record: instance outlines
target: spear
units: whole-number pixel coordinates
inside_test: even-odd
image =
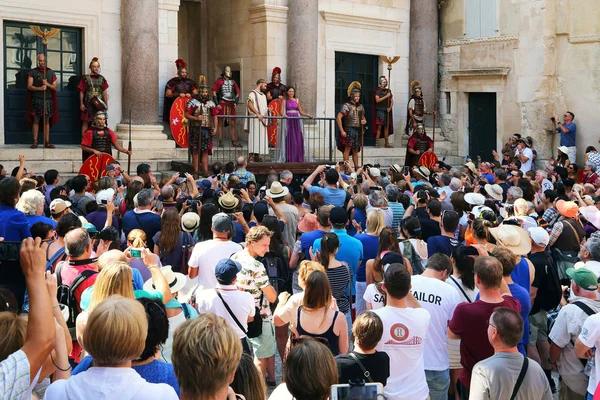
[[[56,28],[51,28],[48,32],[45,28],[43,32],[39,26],[30,25],[30,29],[32,30],[34,34],[42,38],[43,49],[43,53],[45,58],[44,79],[45,81],[47,78],[48,61],[47,58],[47,40],[59,34],[61,30]],[[46,134],[45,129],[47,116],[46,95],[47,90],[44,90],[43,97],[43,113],[44,149],[46,146]],[[57,113],[57,110],[53,111]]]
[[[400,58],[399,56],[390,57],[384,56],[380,56],[380,58],[383,62],[387,63],[388,77],[388,88],[391,88],[391,82],[390,84],[392,65],[397,62]],[[388,99],[386,126],[385,128],[387,132],[389,132],[390,120],[390,112],[389,110],[391,102],[391,95]],[[387,89],[390,90],[392,89]]]
[[[129,136],[128,151],[131,152],[132,150],[131,131],[131,108],[129,111]],[[128,153],[128,159],[127,170],[128,176],[130,176],[131,156],[132,155]]]

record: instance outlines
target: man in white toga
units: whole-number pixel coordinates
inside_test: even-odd
[[[247,100],[247,107],[248,115],[257,115],[256,119],[252,118],[248,121],[247,126],[249,135],[248,138],[248,144],[249,160],[253,160],[256,162],[262,162],[260,155],[269,154],[267,129],[266,128],[268,121],[264,117],[268,114],[267,99],[265,93],[267,86],[265,79],[258,79],[256,88],[249,93]]]

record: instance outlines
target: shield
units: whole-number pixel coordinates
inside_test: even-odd
[[[426,152],[421,155],[421,156],[419,160],[419,165],[421,165],[427,167],[428,169],[432,169],[434,165],[438,162],[438,158],[435,153],[431,152]]]
[[[186,104],[190,99],[183,97],[178,97],[174,101],[170,111],[170,125],[172,136],[178,145],[183,148],[188,148],[188,127],[187,120],[185,117],[185,112]]]
[[[79,175],[87,175],[90,179],[92,183],[104,176],[105,176],[109,173],[105,169],[105,167],[113,162],[114,158],[110,155],[106,153],[102,153],[99,155],[91,155],[82,165],[79,171]]]
[[[277,143],[277,133],[278,125],[275,121],[277,120],[271,120],[275,122],[271,124],[267,127],[268,138],[269,144],[275,147]],[[268,107],[269,111],[269,115],[274,116],[281,116],[282,99],[275,99],[269,103]]]

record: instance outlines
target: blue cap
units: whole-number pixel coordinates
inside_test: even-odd
[[[347,175],[342,173],[341,176],[342,180],[350,180],[351,178],[351,177]]]
[[[237,274],[242,268],[241,264],[235,261],[228,258],[228,259],[221,259],[215,267],[215,276],[219,284],[229,285],[233,282],[237,275]]]

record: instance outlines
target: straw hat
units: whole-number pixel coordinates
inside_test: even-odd
[[[583,217],[597,229],[600,229],[600,210],[597,209],[597,207],[592,205],[592,206],[579,207],[579,211]]]
[[[172,271],[172,267],[169,265],[160,268],[161,273],[164,275],[169,285],[171,293],[175,293],[181,290],[185,286],[187,282],[187,278],[184,274]],[[152,277],[144,283],[143,289],[147,291],[152,291],[156,290]]]
[[[485,201],[485,197],[482,194],[478,193],[466,193],[464,196],[464,200],[469,204],[477,206],[483,205]]]
[[[569,154],[569,150],[568,147],[564,146],[560,146],[556,148],[561,151],[563,153],[568,155]]]
[[[502,224],[496,228],[489,228],[489,232],[496,240],[497,244],[508,248],[516,255],[527,255],[531,250],[531,242],[529,234],[523,228],[512,225],[506,225]]]
[[[183,231],[192,233],[198,228],[200,223],[200,219],[199,215],[194,212],[186,212],[181,218],[181,227]]]
[[[487,194],[494,199],[498,201],[502,201],[503,197],[503,189],[500,185],[496,184],[485,184],[484,188]]]
[[[266,190],[266,195],[272,198],[276,198],[285,196],[289,193],[289,189],[288,188],[283,186],[280,182],[276,181],[271,184],[271,185],[270,189]]]
[[[463,165],[468,168],[468,169],[472,171],[472,173],[476,174],[477,173],[477,169],[474,163],[472,162],[468,162]]]
[[[413,166],[413,171],[421,175],[426,178],[429,178],[430,174],[430,170],[427,168],[423,166],[415,166],[414,168]]]
[[[239,199],[236,198],[232,193],[233,192],[227,192],[227,193],[219,198],[218,201],[221,207],[225,209],[232,209],[236,208],[239,203]]]

